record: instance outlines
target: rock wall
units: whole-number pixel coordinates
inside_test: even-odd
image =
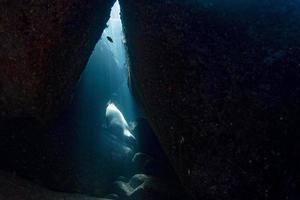
[[[75,86],[86,63],[109,17],[110,9],[114,1],[112,0],[91,0],[87,1],[73,0],[32,0],[34,1],[0,0],[0,38],[1,42],[0,49],[0,116],[4,118],[12,117],[29,116],[44,122],[49,119],[53,118],[61,109],[63,105],[69,101],[72,91]]]
[[[31,200],[41,200],[39,199],[48,200],[83,200],[81,199],[90,200],[110,200],[108,199],[98,198],[92,197],[76,194],[54,192],[52,191],[35,184],[23,179],[15,174],[11,174],[7,173],[1,171],[0,174],[0,197],[1,199],[12,200],[22,199]]]
[[[14,171],[19,175],[27,178],[34,182],[56,190],[62,191],[88,193],[87,184],[77,186],[76,175],[70,168],[76,147],[72,146],[77,135],[74,131],[48,131],[52,124],[53,120],[69,101],[73,91],[93,49],[108,21],[114,0],[16,0],[0,0],[0,133],[0,144],[1,170]],[[99,185],[99,190],[104,189]]]
[[[186,1],[170,0],[120,0],[122,17],[131,63],[131,77],[135,92],[144,106],[163,147],[185,186],[195,199],[298,199],[299,195],[296,189],[299,185],[299,132],[300,62],[300,4],[295,0],[277,0],[273,1],[263,0],[246,1],[230,0],[225,1],[219,0]]]

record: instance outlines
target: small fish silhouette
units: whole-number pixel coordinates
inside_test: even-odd
[[[105,37],[107,38],[107,40],[111,42],[112,43],[113,43],[113,39],[109,36]]]

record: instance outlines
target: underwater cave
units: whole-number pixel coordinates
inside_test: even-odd
[[[117,199],[122,200],[175,199],[211,200],[228,199],[232,200],[275,199],[299,200],[300,170],[300,120],[300,67],[300,0],[253,0],[249,1],[233,0],[80,0],[34,0],[28,1],[2,0],[0,7],[0,200],[35,200],[39,199],[60,200],[108,200]]]
[[[120,7],[117,0],[111,10],[110,17],[100,39],[97,43],[82,74],[75,91],[71,107],[66,112],[63,119],[59,125],[58,129],[64,128],[64,132],[71,132],[77,136],[76,140],[73,145],[72,155],[74,159],[72,169],[77,176],[71,179],[79,185],[78,190],[85,188],[82,192],[100,196],[106,193],[112,193],[111,196],[117,195],[121,198],[130,198],[131,195],[136,196],[135,192],[142,190],[138,187],[144,187],[143,184],[148,184],[149,190],[156,188],[155,183],[160,178],[162,179],[157,184],[164,185],[165,188],[160,191],[152,193],[156,196],[150,198],[162,199],[171,194],[166,193],[158,196],[163,190],[167,190],[169,186],[166,181],[179,188],[180,186],[175,174],[172,170],[149,123],[132,94],[129,81],[129,60],[126,49],[126,43],[120,16]],[[138,183],[131,184],[132,181],[137,181]],[[71,188],[76,191],[76,185]],[[178,198],[173,194],[174,198]]]
[[[4,131],[12,135],[2,147],[8,147],[2,154],[9,153],[13,159],[8,158],[6,169],[13,173],[12,177],[3,172],[3,176],[8,176],[7,182],[11,182],[17,186],[14,198],[19,195],[36,195],[45,198],[42,193],[46,191],[46,195],[63,198],[58,192],[64,192],[67,197],[71,198],[77,194],[79,199],[86,198],[85,195],[108,199],[163,199],[168,198],[177,199],[184,193],[178,179],[162,149],[144,113],[134,97],[130,83],[130,63],[127,51],[126,41],[121,20],[119,3],[117,0],[110,9],[110,16],[98,41],[93,49],[76,85],[72,95],[71,103],[64,106],[63,110],[55,120],[45,127],[36,130],[32,129],[31,118],[26,117],[8,122]],[[21,122],[16,127],[23,129],[26,136],[15,135],[18,130],[12,130],[16,120]],[[27,190],[20,191],[17,181],[24,181]],[[41,185],[41,191],[35,191],[29,188],[40,187],[35,185]],[[15,179],[17,175],[34,181],[31,183],[19,177]],[[47,132],[39,136],[35,135],[41,130]],[[37,138],[31,141],[25,140],[27,138],[31,140],[31,136]],[[170,193],[176,187],[178,191]],[[30,137],[26,132],[33,132]]]

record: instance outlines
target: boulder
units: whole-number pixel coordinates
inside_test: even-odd
[[[158,200],[169,199],[181,199],[184,195],[182,188],[175,184],[166,180],[143,174],[136,174],[127,182],[120,181],[116,181],[113,186],[112,191],[118,194],[122,198],[132,200],[144,199],[147,200],[154,199]]]

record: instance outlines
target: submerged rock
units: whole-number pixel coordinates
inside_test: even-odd
[[[177,185],[166,180],[151,176],[148,176],[144,174],[136,174],[127,182],[120,181],[116,181],[113,186],[112,191],[119,195],[121,199],[122,198],[128,199],[145,200],[152,199],[158,200],[173,199],[171,200],[181,199],[183,196],[183,192],[181,188]]]
[[[176,176],[172,169],[166,161],[159,160],[152,157],[147,154],[139,152],[135,154],[132,159],[132,165],[136,173],[141,173],[152,176],[161,177],[172,179],[175,178],[171,176]]]
[[[253,0],[249,1],[233,0],[119,0],[126,39],[131,65],[131,83],[133,90],[144,106],[146,114],[168,157],[184,185],[196,199],[208,199],[212,200],[223,199],[300,199],[299,191],[300,161],[299,137],[300,95],[300,9],[298,0]]]
[[[0,145],[1,169],[14,170],[19,174],[41,183],[52,189],[71,192],[91,193],[95,190],[102,190],[102,183],[91,186],[93,181],[89,181],[91,187],[77,182],[76,174],[70,166],[73,161],[73,153],[78,150],[78,146],[74,147],[74,142],[77,138],[76,131],[77,127],[69,131],[60,130],[56,132],[49,132],[48,128],[53,125],[53,119],[66,108],[65,105],[69,104],[73,93],[82,72],[102,32],[109,17],[111,7],[115,0],[89,0],[85,1],[75,0],[29,0],[22,1],[14,0],[0,1],[0,66],[0,130],[1,134]],[[92,159],[85,162],[90,164]],[[79,164],[84,165],[84,160]],[[65,122],[62,126],[66,126]]]
[[[150,156],[144,153],[139,152],[135,154],[132,159],[132,163],[135,165],[139,165],[143,167],[150,161],[154,159]]]
[[[110,8],[114,2],[113,0],[99,0],[95,1],[91,0],[84,2],[73,0],[42,0],[38,1],[2,1],[0,7],[0,17],[1,21],[0,30],[0,37],[2,44],[0,47],[0,58],[1,62],[0,75],[0,104],[1,116],[10,117],[19,117],[24,115],[28,115],[37,119],[44,124],[54,117],[60,112],[64,105],[68,103],[77,82],[93,49],[101,34],[109,17]]]
[[[128,179],[127,178],[123,176],[119,176],[117,179],[117,181],[127,181]]]
[[[106,195],[105,198],[110,199],[112,200],[120,198],[119,197],[119,195],[115,194],[108,194],[110,195]]]
[[[33,183],[20,177],[15,174],[5,173],[7,172],[0,171],[0,199],[11,200],[108,200],[110,199],[102,198],[91,197],[84,195],[76,194],[59,192],[55,192],[43,187]]]

